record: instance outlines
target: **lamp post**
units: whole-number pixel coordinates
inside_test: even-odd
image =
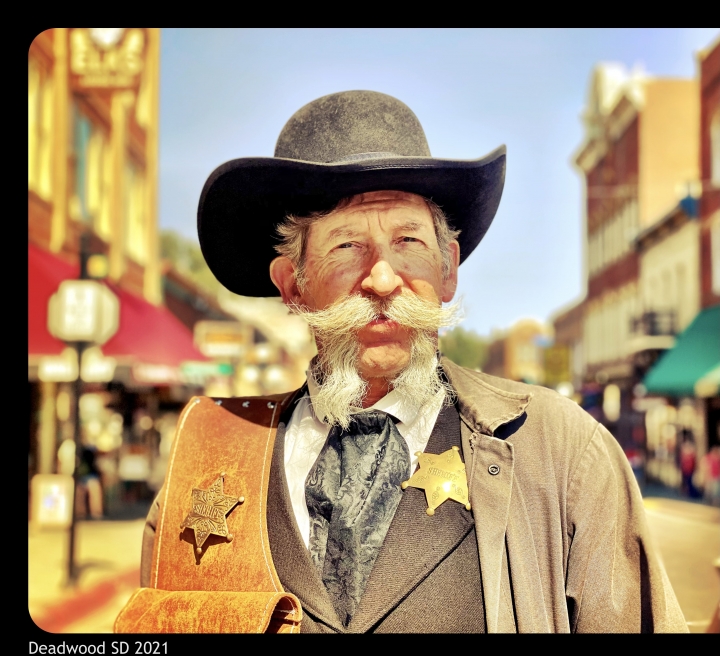
[[[82,453],[82,441],[80,415],[80,400],[83,389],[83,379],[99,381],[112,379],[114,366],[102,366],[100,375],[91,371],[86,355],[93,344],[102,345],[118,330],[119,300],[107,286],[90,278],[88,264],[91,257],[89,244],[90,234],[84,231],[80,238],[80,279],[63,281],[58,290],[50,299],[48,310],[48,328],[51,334],[64,341],[77,352],[77,374],[74,373],[63,379],[74,384],[74,409],[75,421],[74,430],[75,460],[73,474],[72,496],[70,505],[71,517],[69,532],[67,571],[67,584],[75,585],[79,573],[76,563],[76,501],[78,493],[79,471]]]
[[[77,507],[79,476],[82,454],[82,443],[80,413],[80,400],[83,389],[83,383],[81,374],[83,354],[87,346],[87,341],[77,341],[73,344],[77,353],[78,373],[73,385],[74,418],[75,416],[74,429],[75,459],[73,471],[72,497],[70,506],[71,512],[71,523],[69,528],[68,545],[67,578],[67,585],[72,586],[76,585],[79,573],[76,560],[76,537]],[[87,262],[89,255],[89,235],[86,231],[80,234],[80,267],[79,280],[88,280]]]

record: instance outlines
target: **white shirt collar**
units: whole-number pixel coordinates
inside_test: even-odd
[[[379,410],[391,415],[400,422],[406,424],[413,421],[418,415],[421,409],[421,405],[414,399],[401,399],[394,389],[371,406],[362,410]],[[308,370],[306,373],[311,409],[313,396],[318,392],[319,386],[313,377],[312,372]],[[325,423],[323,418],[318,417],[314,412],[313,407],[313,413],[318,421]]]

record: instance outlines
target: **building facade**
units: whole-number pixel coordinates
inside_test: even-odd
[[[93,235],[93,250],[107,255],[109,280],[156,305],[162,303],[157,230],[158,104],[159,82],[159,30],[155,28],[57,28],[41,32],[30,45],[28,65],[28,241],[68,262],[77,262],[80,232],[87,231]]]
[[[545,358],[546,384],[556,387],[561,384],[571,384],[573,392],[581,389],[584,382],[585,371],[584,332],[584,320],[585,302],[581,300],[557,312],[551,320],[554,336],[553,347],[546,350]],[[550,362],[552,358],[558,359],[555,363]],[[550,371],[555,371],[554,375],[550,375]]]
[[[532,384],[543,384],[545,379],[544,364],[544,349],[550,341],[550,332],[548,327],[543,323],[533,319],[521,319],[515,323],[507,330],[495,332],[491,337],[491,341],[488,346],[487,357],[483,370],[488,374]]]
[[[193,344],[193,334],[164,305],[157,231],[159,57],[161,32],[155,28],[54,28],[36,35],[28,51],[28,387],[30,410],[28,476],[70,475],[75,463],[74,427],[79,423],[83,453],[91,451],[105,490],[106,511],[163,480],[162,455],[168,452],[178,411],[197,387],[186,384],[180,375],[182,362],[206,360]],[[115,364],[111,380],[84,382],[77,406],[74,384],[69,378],[53,378],[42,365],[50,358],[78,355],[48,331],[48,301],[63,281],[80,277],[81,248],[93,276],[109,287],[120,303],[118,331],[100,348]]]
[[[720,304],[720,38],[716,42],[698,56],[698,66],[700,74],[700,168],[702,191],[700,202],[700,241],[701,281],[701,303],[704,308]]]
[[[717,41],[698,55],[698,80],[655,79],[615,64],[598,64],[592,75],[586,114],[584,141],[575,159],[585,183],[586,203],[585,215],[587,288],[583,306],[583,343],[585,358],[583,405],[613,432],[634,466],[642,469],[642,475],[696,496],[700,494],[703,457],[718,441],[720,369],[720,325],[717,321],[720,255],[720,182],[720,51]],[[556,317],[556,335],[567,332],[575,309]]]
[[[618,64],[601,64],[596,67],[591,80],[589,99],[585,115],[585,140],[575,159],[584,179],[586,202],[585,216],[587,292],[584,321],[584,344],[587,375],[604,384],[609,381],[628,391],[634,380],[634,326],[646,309],[640,287],[640,258],[635,246],[635,237],[672,210],[698,176],[698,104],[697,83],[692,80],[650,78],[636,71],[630,73]]]
[[[700,288],[701,306],[706,310],[720,304],[720,37],[704,51],[699,53],[698,60],[700,79],[700,166],[702,190],[699,209],[700,221],[700,265],[701,275]],[[703,391],[705,430],[707,437],[707,449],[720,449],[720,384],[716,384],[714,390]],[[715,379],[720,379],[716,368]]]

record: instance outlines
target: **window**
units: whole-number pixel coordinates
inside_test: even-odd
[[[30,58],[28,64],[28,188],[34,191],[45,200],[50,200],[52,195],[52,180],[51,163],[52,141],[53,93],[52,78],[49,74],[34,58]]]
[[[73,108],[73,130],[72,153],[73,163],[72,194],[70,200],[70,214],[74,220],[92,224],[98,234],[108,240],[111,234],[110,213],[111,160],[108,139],[104,129],[95,123],[75,104]]]
[[[144,173],[133,161],[128,161],[125,169],[124,192],[124,222],[126,251],[137,263],[145,264],[147,257],[147,241],[144,197],[145,187]]]
[[[73,109],[73,140],[74,178],[72,187],[73,191],[70,202],[70,213],[73,219],[85,222],[90,221],[90,214],[87,201],[88,177],[89,168],[88,155],[88,148],[92,132],[92,125],[90,121],[80,110],[75,103]]]
[[[711,120],[710,129],[711,166],[711,180],[715,186],[720,186],[720,109],[715,111],[715,113]]]
[[[720,210],[713,217],[711,225],[711,264],[712,290],[715,295],[720,295]]]

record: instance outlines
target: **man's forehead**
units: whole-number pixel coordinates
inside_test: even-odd
[[[406,205],[428,208],[425,200],[419,195],[407,192],[395,190],[383,190],[379,191],[367,192],[352,196],[344,208],[369,206],[375,204],[392,203],[408,204]]]
[[[362,215],[370,213],[390,214],[392,224],[414,223],[419,227],[424,224],[429,226],[433,224],[432,215],[424,198],[418,195],[400,191],[379,191],[360,194],[352,197],[339,208],[317,222],[317,226],[322,226],[323,231],[342,225],[353,225]]]

